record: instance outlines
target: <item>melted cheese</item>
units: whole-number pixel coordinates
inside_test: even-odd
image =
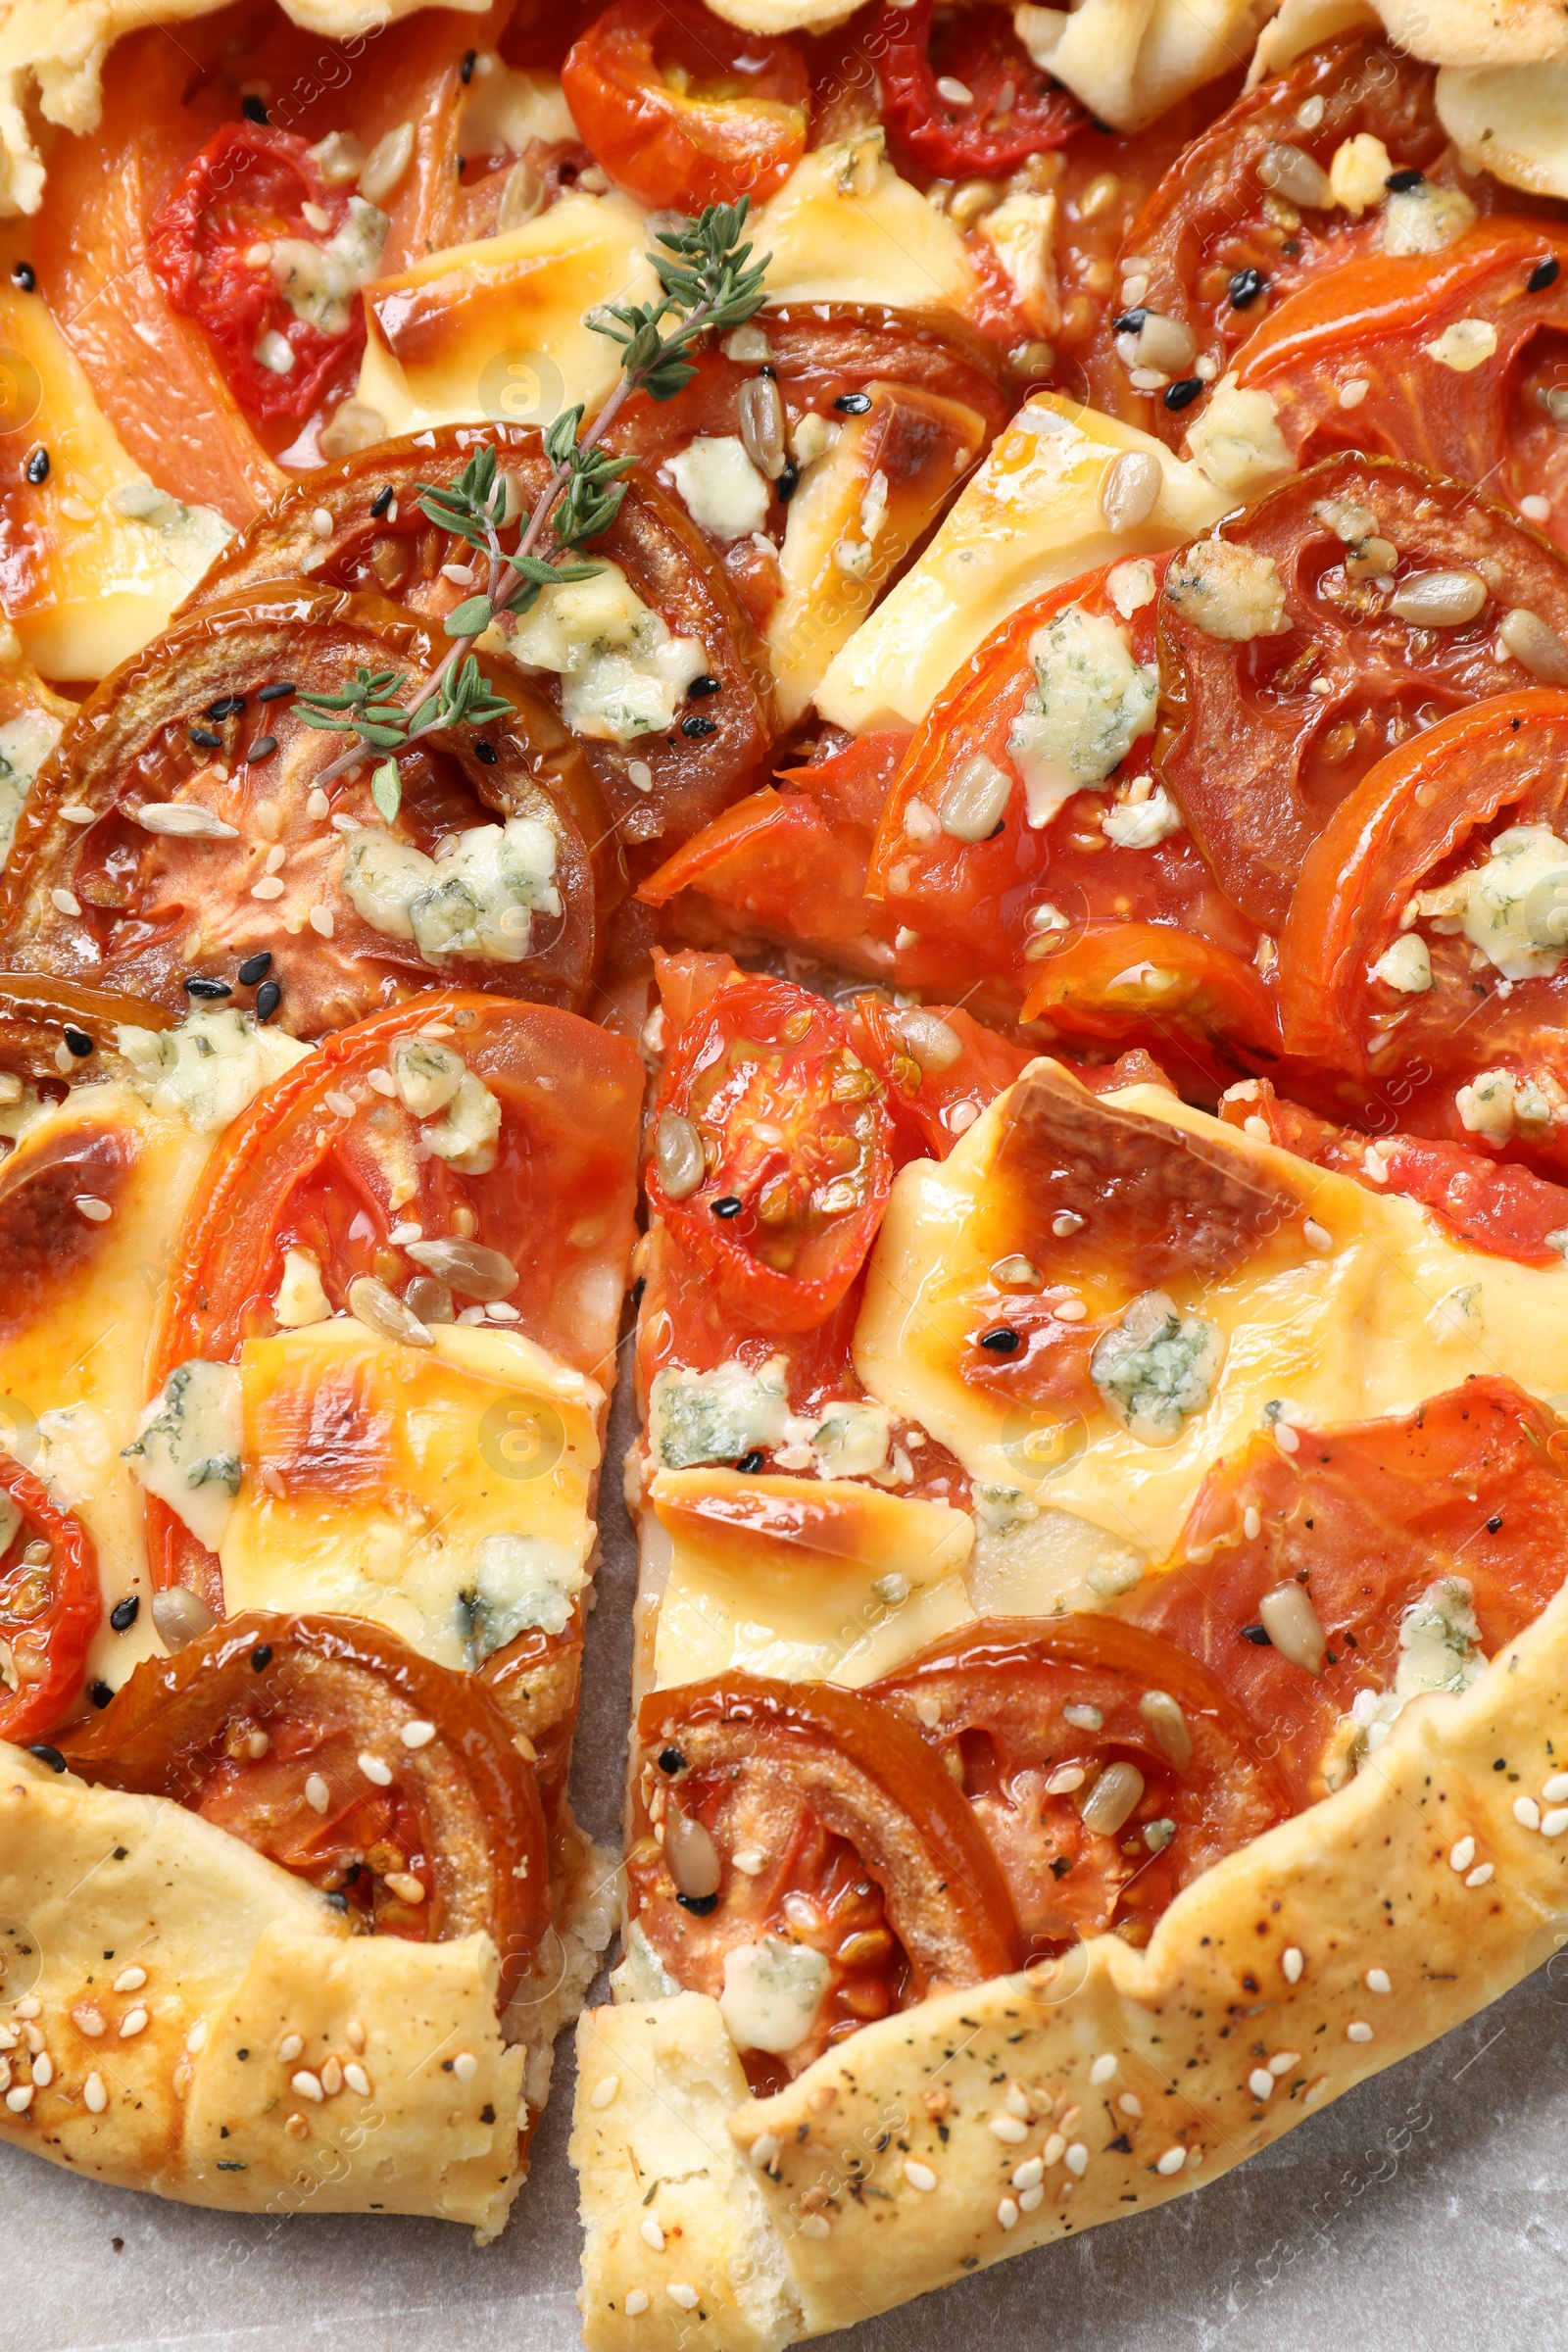
[[[590,412],[599,407],[620,377],[619,345],[589,327],[585,316],[603,304],[647,301],[659,291],[644,251],[649,236],[641,211],[624,197],[572,195],[524,225],[489,239],[438,253],[367,288],[364,298],[368,331],[357,397],[379,414],[393,436],[447,422],[481,421],[546,426],[564,409],[581,402]]]
[[[351,1317],[338,1318],[244,1345],[241,1353],[245,1477],[219,1549],[227,1609],[325,1610],[378,1622],[440,1664],[470,1667],[528,1625],[560,1632],[585,1577],[594,1535],[588,1505],[599,1461],[599,1388],[515,1333],[457,1325],[437,1327],[430,1350],[389,1344]]]
[[[817,1481],[706,1469],[660,1473],[652,1483],[651,1504],[671,1545],[655,1644],[655,1680],[662,1688],[737,1668],[783,1679],[827,1680],[852,1688],[865,1684],[973,1615],[962,1577],[973,1544],[972,1522],[945,1504],[911,1500],[845,1481]]]
[[[1118,557],[1152,554],[1180,545],[1215,522],[1231,504],[1196,466],[1178,460],[1139,429],[1055,397],[1035,396],[965,487],[924,553],[832,660],[816,692],[817,707],[828,720],[857,732],[879,726],[918,723],[947,683],[987,636],[1024,603]],[[1163,489],[1148,520],[1119,534],[1108,529],[1099,506],[1104,475],[1117,457],[1129,449],[1154,456],[1162,468]]]
[[[884,305],[919,311],[944,307],[962,312],[972,299],[976,282],[958,229],[896,172],[886,157],[880,128],[809,152],[748,227],[756,254],[770,256],[765,286],[769,303],[834,302]]]
[[[943,1164],[917,1160],[900,1173],[872,1258],[855,1340],[856,1368],[867,1388],[896,1413],[914,1419],[958,1455],[1003,1533],[1029,1526],[1040,1512],[1071,1514],[1112,1541],[1066,1545],[1073,1573],[1086,1573],[1105,1554],[1112,1578],[1118,1552],[1158,1560],[1170,1550],[1200,1480],[1214,1460],[1280,1416],[1317,1426],[1402,1411],[1476,1373],[1503,1374],[1550,1401],[1568,1392],[1568,1268],[1531,1269],[1455,1244],[1416,1202],[1373,1193],[1225,1126],[1153,1087],[1134,1087],[1104,1101],[1202,1136],[1246,1168],[1304,1192],[1333,1248],[1298,1265],[1240,1266],[1227,1276],[1167,1285],[1182,1312],[1202,1314],[1224,1337],[1224,1355],[1205,1406],[1185,1416],[1173,1444],[1146,1445],[1129,1435],[1105,1403],[1054,1412],[1013,1404],[964,1382],[958,1370],[977,1321],[1004,1304],[992,1279],[988,1181],[1007,1130],[1007,1096],[990,1107]],[[1463,1323],[1428,1321],[1434,1307],[1461,1286],[1475,1295]],[[1005,1577],[991,1576],[987,1605],[1005,1605]]]

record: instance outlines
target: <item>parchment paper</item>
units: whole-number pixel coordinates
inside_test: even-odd
[[[1466,2028],[1354,2091],[1242,2168],[1172,2205],[1014,2260],[835,2339],[858,2352],[970,2352],[977,2343],[1081,2352],[1550,2352],[1568,2347],[1568,1953]],[[247,2220],[198,2211],[78,2180],[10,2146],[0,2150],[0,2352],[150,2352],[155,2345],[189,2352],[575,2352],[578,2240],[573,2180],[565,2155],[571,2088],[570,2041],[561,2044],[554,2094],[511,2226],[497,2245],[476,2251],[466,2230],[433,2222],[336,2217]],[[580,1818],[603,1836],[618,1824],[629,1669],[634,1552],[618,1491],[627,1401],[618,1397],[603,1491],[604,1557],[592,1618],[573,1789]]]

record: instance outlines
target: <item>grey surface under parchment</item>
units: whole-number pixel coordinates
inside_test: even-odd
[[[861,2352],[964,2352],[977,2341],[1090,2352],[1568,2352],[1568,1983],[1538,1976],[1446,2041],[1368,2082],[1240,2170],[1166,2208],[1020,2258],[833,2340]],[[314,2352],[381,2344],[390,2352],[575,2352],[578,2238],[573,2180],[565,2156],[572,2077],[566,2042],[527,2181],[503,2239],[480,2253],[462,2230],[431,2222],[337,2217],[251,2220],[202,2212],[74,2180],[10,2146],[0,2151],[0,2352]],[[626,1399],[620,1398],[604,1481],[604,1561],[592,1619],[574,1786],[580,1817],[603,1836],[619,1820],[634,1553],[618,1492]]]

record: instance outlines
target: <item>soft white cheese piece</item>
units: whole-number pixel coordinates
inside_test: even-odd
[[[572,1597],[586,1586],[587,1576],[578,1554],[564,1543],[538,1535],[504,1533],[484,1537],[475,1547],[473,1582],[459,1594],[458,1630],[465,1645],[466,1662],[471,1671],[523,1631],[535,1627],[553,1636],[563,1633],[570,1617]]]
[[[1454,321],[1432,342],[1422,347],[1429,357],[1457,373],[1466,374],[1477,368],[1494,354],[1497,346],[1496,329],[1490,321],[1473,318]]]
[[[473,1073],[465,1070],[446,1114],[439,1124],[424,1131],[422,1140],[430,1152],[465,1174],[485,1174],[495,1166],[502,1116],[500,1101]]]
[[[976,283],[957,226],[896,172],[886,156],[883,130],[879,126],[810,151],[747,227],[756,253],[768,257],[766,286],[769,303],[847,302],[923,311],[946,308],[963,313]]]
[[[482,50],[474,60],[462,114],[462,151],[468,156],[521,155],[534,139],[547,144],[575,141],[579,135],[558,76],[547,72],[508,68],[497,53]]]
[[[326,1320],[332,1311],[322,1287],[320,1263],[313,1251],[290,1247],[285,1252],[284,1265],[273,1306],[275,1320],[283,1329],[302,1329]]]
[[[1163,1446],[1178,1442],[1187,1420],[1207,1406],[1224,1358],[1225,1339],[1218,1326],[1202,1317],[1182,1314],[1164,1293],[1152,1291],[1140,1294],[1127,1307],[1118,1326],[1106,1332],[1097,1344],[1090,1362],[1091,1375],[1103,1399],[1132,1435],[1147,1445]]]
[[[714,537],[728,542],[760,532],[766,520],[771,488],[752,462],[739,436],[697,437],[667,462],[677,490],[697,525]]]
[[[386,936],[414,940],[423,959],[434,964],[449,959],[525,960],[531,951],[533,914],[560,915],[562,901],[553,883],[558,844],[554,829],[541,818],[509,817],[504,824],[475,827],[463,832],[452,855],[435,860],[379,829],[365,828],[346,847],[341,881],[344,894],[364,919]]]
[[[1106,809],[1100,820],[1105,837],[1118,847],[1137,850],[1154,847],[1184,828],[1181,812],[1161,783],[1141,799],[1130,797]]]
[[[466,1069],[461,1055],[451,1047],[434,1039],[416,1037],[399,1042],[392,1055],[392,1074],[399,1099],[416,1117],[432,1117],[446,1108],[458,1092]]]
[[[146,1491],[162,1498],[206,1548],[217,1551],[243,1481],[243,1420],[239,1370],[232,1366],[193,1359],[175,1368],[142,1417],[134,1442],[122,1450],[134,1476]]]
[[[294,317],[315,326],[324,336],[335,339],[346,335],[355,318],[359,289],[378,276],[390,222],[389,216],[357,195],[349,197],[347,218],[331,238],[321,245],[307,239],[282,237],[271,240],[269,268],[272,282]]]
[[[770,1937],[761,1942],[739,1945],[724,1955],[724,1987],[718,2002],[725,2026],[739,2050],[756,2049],[777,2054],[796,2048],[811,2028],[826,1986],[830,1967],[824,1955],[807,1946]]]
[[[738,1362],[729,1361],[705,1374],[666,1368],[656,1375],[650,1395],[649,1439],[655,1459],[670,1470],[738,1459],[750,1450],[777,1446],[790,1432],[786,1359],[775,1356],[755,1372]]]
[[[1392,192],[1386,197],[1381,241],[1384,252],[1397,256],[1442,252],[1458,240],[1474,223],[1477,217],[1476,207],[1462,191],[1424,181],[1416,188]]]
[[[196,1133],[216,1133],[243,1111],[260,1092],[314,1049],[233,1007],[193,1009],[177,1028],[161,1032],[123,1024],[117,1028],[117,1046],[132,1070],[131,1083],[143,1102],[166,1118],[180,1119]]]
[[[1134,662],[1125,631],[1108,619],[1087,614],[1079,605],[1069,605],[1033,637],[1028,648],[1035,680],[1010,730],[1006,748],[1026,787],[1029,825],[1038,828],[1050,822],[1072,793],[1103,783],[1125,758],[1134,740],[1153,728],[1158,703],[1158,668]]]
[[[838,1399],[826,1404],[808,1440],[818,1475],[825,1479],[864,1477],[882,1470],[887,1461],[891,1417],[884,1407],[869,1401]]]
[[[1216,383],[1204,408],[1186,435],[1189,454],[1220,490],[1249,501],[1298,468],[1279,426],[1277,404],[1267,391],[1241,388],[1234,369]]]
[[[1407,932],[1400,935],[1369,968],[1369,977],[1403,993],[1424,993],[1434,985],[1428,944],[1417,932]]]
[[[28,708],[0,724],[0,862],[8,854],[23,804],[42,762],[57,744],[63,731],[62,722],[40,708]]]
[[[1170,605],[1206,634],[1228,642],[1248,642],[1259,636],[1283,633],[1291,625],[1286,617],[1284,585],[1274,560],[1244,546],[1221,540],[1199,540],[1173,559],[1166,572],[1165,589]]]
[[[1494,837],[1485,863],[1433,890],[1416,894],[1410,906],[1416,920],[1428,919],[1439,932],[1461,932],[1509,981],[1556,974],[1568,950],[1568,845],[1544,825],[1512,827]]]
[[[521,619],[487,631],[481,647],[500,652],[525,667],[549,670],[563,676],[562,716],[574,733],[591,738],[627,742],[649,733],[669,731],[692,681],[707,669],[707,653],[698,638],[673,636],[663,619],[642,600],[618,566],[606,562],[592,578],[547,590]]]

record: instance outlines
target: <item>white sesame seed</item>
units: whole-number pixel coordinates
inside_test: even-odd
[[[903,2164],[903,2174],[909,2185],[919,2191],[928,2192],[935,2190],[938,2184],[936,2173],[927,2165],[917,2159],[906,2157]]]
[[[1330,1232],[1318,1222],[1309,1218],[1303,1222],[1303,1239],[1314,1251],[1323,1252],[1333,1250],[1333,1238]]]
[[[662,2252],[665,2246],[665,2234],[656,2216],[649,2212],[643,2216],[640,2225],[640,2234],[644,2242],[654,2251]]]
[[[355,1113],[357,1106],[353,1097],[338,1089],[326,1091],[322,1099],[324,1106],[335,1116],[342,1118],[351,1118]]]
[[[363,2098],[370,2095],[370,2083],[365,2069],[356,2061],[348,2061],[342,2068],[343,2080],[347,2088]]]
[[[357,1760],[359,1768],[363,1775],[374,1785],[380,1787],[390,1786],[394,1776],[389,1766],[376,1756],[367,1751],[360,1754]]]
[[[1541,1810],[1535,1799],[1522,1794],[1514,1800],[1512,1808],[1513,1817],[1520,1826],[1532,1831],[1539,1830],[1541,1823]]]
[[[1059,1322],[1072,1323],[1087,1320],[1089,1310],[1086,1303],[1079,1298],[1067,1298],[1054,1304],[1052,1310],[1054,1318]]]
[[[1244,1535],[1248,1541],[1255,1541],[1261,1532],[1261,1514],[1256,1505],[1248,1505],[1244,1514]]]
[[[829,2222],[823,2214],[808,2211],[801,2216],[798,2225],[800,2232],[804,2235],[819,2239],[828,2237],[831,2232]]]
[[[141,1989],[147,1982],[147,1971],[139,1966],[131,1966],[122,1971],[114,1981],[113,1989],[118,1993],[127,1993]]]
[[[298,2094],[316,2103],[321,2103],[324,2098],[323,2086],[316,2074],[309,2070],[300,2070],[291,2077],[291,2088]]]
[[[979,1105],[971,1101],[961,1101],[954,1105],[946,1115],[946,1122],[951,1132],[962,1135],[975,1123],[980,1114]]]
[[[329,2055],[319,2072],[323,2090],[329,2097],[335,2095],[342,2089],[343,2072],[341,2064],[335,2055]]]
[[[1373,2027],[1364,2021],[1353,2021],[1347,2026],[1347,2038],[1354,2042],[1361,2043],[1370,2041],[1373,2037]]]
[[[1155,2168],[1158,2174],[1169,2177],[1182,2170],[1186,2161],[1186,2150],[1180,2146],[1173,2146],[1162,2153],[1157,2160]]]
[[[53,2063],[47,2052],[41,2052],[32,2060],[31,2077],[34,2085],[38,2087],[47,2087],[53,2080]]]
[[[45,2046],[42,2031],[30,2022],[23,2027],[23,2037],[29,2053],[37,2054],[43,2051]]]
[[[1043,2201],[1045,2192],[1044,2187],[1039,2185],[1019,2191],[1017,2200],[1020,2210],[1026,2214],[1037,2210]]]
[[[435,1738],[435,1726],[426,1720],[414,1720],[402,1725],[399,1736],[402,1743],[410,1750],[421,1749]]]
[[[1456,1841],[1450,1849],[1448,1857],[1449,1865],[1456,1873],[1464,1874],[1475,1859],[1476,1843],[1474,1837],[1467,1835]]]
[[[198,2054],[206,2045],[209,2035],[209,2027],[207,2019],[198,2019],[191,2027],[185,2038],[185,2050],[192,2055]]]
[[[345,2024],[345,2034],[352,2047],[358,2052],[362,2053],[367,2049],[368,2037],[366,2030],[362,2022],[356,2018],[351,2018]]]
[[[275,876],[267,876],[252,886],[249,895],[256,901],[273,901],[284,896],[285,884]]]
[[[1489,1862],[1479,1865],[1465,1876],[1464,1885],[1470,1888],[1478,1888],[1489,1883],[1494,1874],[1494,1865]]]
[[[973,94],[969,87],[954,75],[942,75],[937,78],[935,85],[937,93],[948,104],[956,106],[966,106],[973,104]]]
[[[645,761],[633,760],[627,766],[627,778],[634,788],[642,792],[652,791],[653,775],[651,766]]]
[[[1120,2095],[1116,2102],[1119,2112],[1135,2120],[1141,2120],[1144,2113],[1142,2101],[1135,2094],[1128,2092]]]
[[[1118,2060],[1115,2053],[1102,2053],[1095,2058],[1090,2068],[1089,2079],[1091,2084],[1098,2085],[1112,2079],[1117,2070]]]
[[[109,1222],[113,1212],[109,1202],[96,1196],[74,1196],[74,1204],[79,1214],[87,1221],[95,1223]]]
[[[994,2136],[1006,2143],[1015,2144],[1024,2140],[1028,2135],[1027,2125],[1020,2119],[1010,2114],[999,2114],[990,2119],[988,2128]]]
[[[596,2109],[604,2109],[613,2102],[619,2090],[619,2077],[613,2074],[604,2078],[595,2085],[590,2097],[590,2104]]]
[[[1051,2134],[1045,2143],[1042,2153],[1042,2162],[1048,2170],[1060,2160],[1067,2144],[1064,2134],[1058,2132]]]
[[[1552,511],[1550,502],[1546,497],[1533,493],[1521,498],[1519,502],[1520,514],[1533,523],[1544,524],[1550,520]]]
[[[1028,2098],[1020,2084],[1013,2082],[1008,2085],[1005,2095],[1004,2102],[1007,2112],[1016,2118],[1027,2121],[1031,2112]]]
[[[1282,1956],[1282,1969],[1288,1983],[1295,1984],[1300,1980],[1304,1965],[1304,1958],[1299,1948],[1293,1945],[1286,1948]]]
[[[669,2299],[683,2310],[691,2310],[696,2308],[700,2299],[697,2290],[689,2284],[679,2281],[672,2281],[666,2287],[666,2293]]]
[[[269,874],[274,874],[280,871],[286,859],[287,854],[286,848],[279,843],[274,843],[268,851],[264,863],[264,871]]]
[[[1561,1835],[1568,1826],[1568,1808],[1556,1807],[1545,1812],[1542,1818],[1541,1829],[1543,1837],[1553,1838]]]
[[[318,786],[312,790],[307,799],[306,809],[308,815],[315,819],[320,819],[328,814],[330,804],[325,790]]]
[[[1015,2168],[1011,2176],[1011,2185],[1018,2189],[1026,2189],[1038,2185],[1043,2179],[1044,2167],[1043,2160],[1039,2155],[1026,2160]]]
[[[148,2012],[146,2008],[138,2004],[129,2009],[122,2019],[119,2030],[120,2037],[127,2038],[141,2032],[148,2024]]]
[[[82,2003],[72,2010],[71,2014],[78,2032],[86,2037],[96,2038],[102,2035],[105,2030],[105,2021],[100,2011],[90,2004]],[[0,2036],[0,2047],[15,2045]]]
[[[640,2317],[648,2310],[650,2298],[642,2288],[633,2288],[627,2292],[624,2302],[624,2310],[629,2317]]]
[[[6,2094],[6,2104],[8,2109],[14,2113],[24,2113],[29,2107],[33,2096],[33,2086],[29,2083],[12,2087]]]
[[[1294,1427],[1283,1421],[1277,1421],[1273,1427],[1273,1433],[1277,1446],[1283,1452],[1293,1455],[1299,1449],[1299,1435]]]
[[[1380,1967],[1373,1967],[1366,1972],[1364,1982],[1367,1989],[1377,1994],[1389,1994],[1392,1990],[1392,1983],[1388,1972]]]
[[[325,1814],[330,1802],[330,1791],[326,1781],[319,1774],[314,1773],[307,1777],[304,1791],[307,1803],[318,1814]]]
[[[1089,2151],[1086,2144],[1080,2141],[1075,2141],[1067,2146],[1064,2159],[1067,2169],[1075,2176],[1081,2178],[1086,2172],[1089,2159]]]
[[[1085,1767],[1077,1765],[1065,1765],[1056,1768],[1048,1779],[1045,1788],[1046,1794],[1069,1793],[1082,1786],[1087,1776]]]
[[[87,2076],[83,2087],[84,2104],[90,2113],[97,2114],[104,2112],[108,2103],[108,2093],[101,2075],[94,2070]]]
[[[333,532],[333,519],[329,511],[323,507],[318,507],[313,512],[311,520],[314,534],[318,538],[324,540],[329,539]]]
[[[1260,2100],[1270,2097],[1274,2084],[1274,2078],[1265,2066],[1252,2070],[1248,2079],[1248,2085],[1253,2096]]]
[[[1019,2216],[1019,2206],[1011,2197],[1004,2197],[999,2202],[996,2219],[1004,2230],[1010,2230],[1016,2226]]]
[[[780,2150],[780,2142],[776,2135],[768,2132],[761,2132],[752,2141],[750,2151],[750,2161],[760,2169],[764,2169],[773,2162]]]
[[[79,825],[96,822],[97,811],[84,803],[73,802],[61,806],[58,812],[65,821]]]
[[[1300,2062],[1300,2054],[1293,2051],[1275,2053],[1268,2061],[1269,2072],[1276,2078],[1281,2077]]]
[[[453,2063],[453,2071],[459,2081],[467,2082],[474,2079],[478,2071],[478,2059],[472,2052],[463,2051],[458,2054]]]
[[[485,1313],[488,1320],[503,1323],[513,1323],[520,1320],[520,1310],[509,1301],[503,1300],[485,1301]]]
[[[14,2015],[21,2020],[36,2019],[41,2013],[41,2003],[37,1996],[28,1995],[15,2002]]]
[[[56,885],[50,892],[51,902],[56,910],[67,915],[77,916],[81,914],[80,903],[70,890]]]
[[[280,2064],[291,2064],[303,2054],[304,2044],[304,2037],[296,2032],[287,2034],[278,2044],[276,2055]]]
[[[422,1224],[410,1220],[403,1220],[392,1226],[388,1238],[393,1246],[401,1247],[410,1242],[424,1238]],[[379,1070],[369,1074],[369,1082],[380,1092],[389,1096],[396,1093],[395,1083],[389,1072]]]
[[[322,905],[316,905],[309,909],[309,923],[318,936],[328,939],[332,938],[334,931],[334,919],[331,910]]]
[[[1341,386],[1339,393],[1339,404],[1342,409],[1353,409],[1363,403],[1369,388],[1369,379],[1355,377],[1348,379]]]
[[[1557,1805],[1568,1801],[1568,1773],[1559,1773],[1546,1780],[1543,1787],[1542,1793],[1544,1799],[1549,1804]]]

